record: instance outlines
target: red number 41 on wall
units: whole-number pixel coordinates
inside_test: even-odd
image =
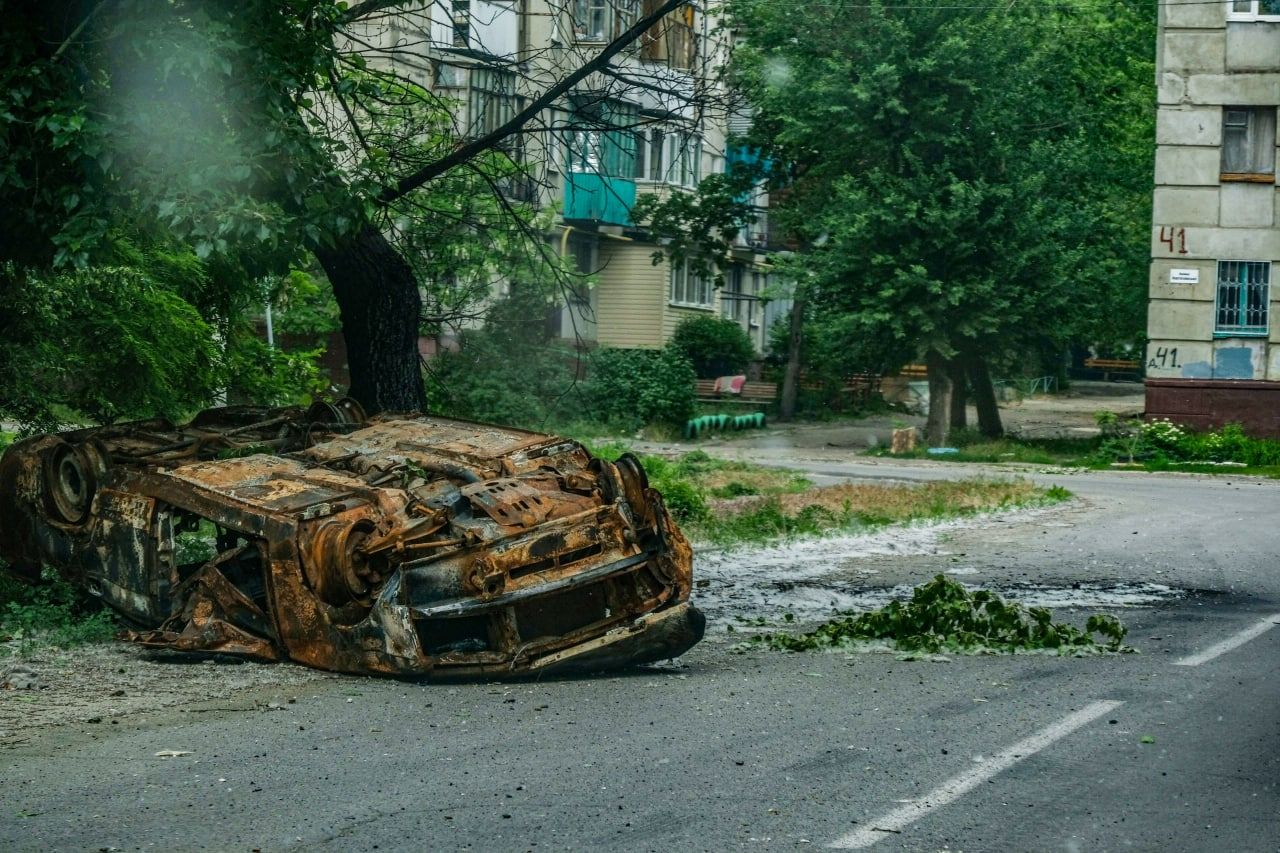
[[[1177,228],[1169,226],[1161,226],[1159,237],[1160,241],[1166,245],[1171,253],[1176,252],[1181,255],[1185,255],[1189,253],[1186,243],[1186,237],[1185,228]]]

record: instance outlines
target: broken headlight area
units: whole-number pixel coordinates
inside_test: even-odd
[[[517,675],[548,670],[595,669],[675,657],[702,638],[703,617],[689,605],[691,550],[632,456],[613,463],[594,458],[576,442],[529,432],[431,417],[365,417],[353,403],[343,402],[302,409],[218,409],[203,413],[186,426],[150,421],[29,439],[14,445],[0,460],[0,555],[21,575],[50,564],[100,597],[135,627],[129,636],[149,646],[290,660],[336,671],[461,677]]]

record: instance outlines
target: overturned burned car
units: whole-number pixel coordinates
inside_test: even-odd
[[[346,400],[285,409],[235,407],[207,410],[183,427],[155,420],[41,436],[18,442],[0,458],[0,556],[13,571],[33,578],[47,564],[100,597],[136,628],[129,636],[147,646],[294,661],[334,671],[451,677],[500,677],[561,670],[592,670],[675,657],[701,639],[705,620],[689,603],[692,552],[633,456],[610,464],[568,439],[474,423],[418,415],[366,417],[355,402]]]

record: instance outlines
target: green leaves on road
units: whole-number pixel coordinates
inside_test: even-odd
[[[802,651],[848,647],[871,641],[887,641],[899,650],[931,652],[1013,652],[1048,650],[1064,654],[1112,653],[1134,651],[1122,644],[1128,629],[1115,617],[1103,614],[1090,615],[1083,630],[1064,623],[1054,623],[1050,610],[1006,601],[991,591],[971,590],[942,574],[916,588],[908,602],[894,601],[880,609],[856,615],[851,614],[829,622],[809,633],[799,635],[775,633],[756,636],[751,642],[776,650]]]

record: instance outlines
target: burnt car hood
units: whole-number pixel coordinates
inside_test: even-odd
[[[689,605],[692,552],[634,458],[601,461],[571,439],[423,415],[366,419],[350,402],[302,409],[212,409],[181,428],[159,420],[34,438],[14,445],[0,461],[0,556],[28,577],[48,563],[101,597],[135,626],[130,637],[149,646],[284,659],[338,671],[459,677],[516,675],[553,669],[589,669],[674,657],[696,643],[704,631],[701,615]]]

